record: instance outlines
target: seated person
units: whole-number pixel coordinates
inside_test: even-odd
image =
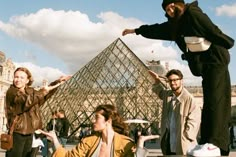
[[[116,109],[113,105],[101,105],[96,108],[94,113],[95,115],[95,119],[93,123],[93,128],[96,134],[83,138],[82,140],[76,147],[69,151],[62,147],[57,138],[55,132],[50,132],[40,131],[50,138],[51,138],[55,146],[56,150],[53,156],[56,157],[67,157],[74,156],[79,157],[84,156],[88,157],[101,156],[106,156],[119,157],[123,156],[128,157],[134,157],[134,152],[132,151],[135,146],[135,144],[132,139],[126,136],[127,130],[127,124],[125,124],[123,120],[118,113]]]

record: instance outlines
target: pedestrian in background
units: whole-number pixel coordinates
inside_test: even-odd
[[[58,136],[59,140],[63,147],[65,147],[66,143],[67,143],[69,130],[70,125],[69,121],[66,116],[65,113],[66,112],[62,109],[61,108],[57,114],[58,120],[60,124],[60,130]]]
[[[49,131],[55,131],[55,132],[58,138],[61,128],[62,128],[62,124],[57,115],[57,112],[59,111],[52,111],[51,115],[51,119],[49,121],[46,126],[46,130]],[[44,147],[42,149],[42,153],[41,153],[43,157],[51,157],[53,153],[55,150],[55,148],[52,142],[45,136],[43,139]]]

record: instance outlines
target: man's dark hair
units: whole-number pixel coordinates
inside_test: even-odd
[[[169,71],[168,71],[166,75],[167,79],[170,75],[174,75],[172,74],[179,76],[180,79],[183,79],[183,75],[181,71],[177,69],[173,69]]]
[[[65,115],[65,111],[62,109],[60,109],[59,112]]]
[[[51,115],[56,115],[57,113],[57,111],[53,111],[52,110]]]

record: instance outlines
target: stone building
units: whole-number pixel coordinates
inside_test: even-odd
[[[0,51],[0,132],[5,131],[6,131],[6,126],[5,107],[5,98],[6,92],[12,82],[14,70],[15,70],[15,66],[11,60],[12,59],[7,59],[4,53]]]

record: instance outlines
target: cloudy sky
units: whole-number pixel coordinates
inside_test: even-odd
[[[165,21],[164,12],[161,7],[161,0],[127,0],[129,1],[107,0],[42,0],[38,1],[20,0],[0,0],[0,51],[4,52],[7,58],[11,58],[14,63],[18,66],[27,66],[32,72],[37,84],[40,84],[45,78],[51,81],[64,74],[74,74],[88,62],[101,52],[115,40],[120,37],[127,45],[144,63],[148,60],[160,60],[163,65],[168,61],[170,68],[178,68],[184,72],[186,85],[200,85],[201,79],[192,76],[185,61],[180,60],[181,53],[174,42],[147,39],[140,36],[132,35],[122,37],[121,34],[125,28],[136,28],[143,24],[151,24]],[[211,1],[199,0],[199,5],[203,10],[222,31],[236,40],[236,0],[219,0]],[[236,68],[236,47],[230,49],[231,57],[230,68],[232,84],[236,85],[236,74],[234,68]],[[193,0],[186,0],[187,3]]]

